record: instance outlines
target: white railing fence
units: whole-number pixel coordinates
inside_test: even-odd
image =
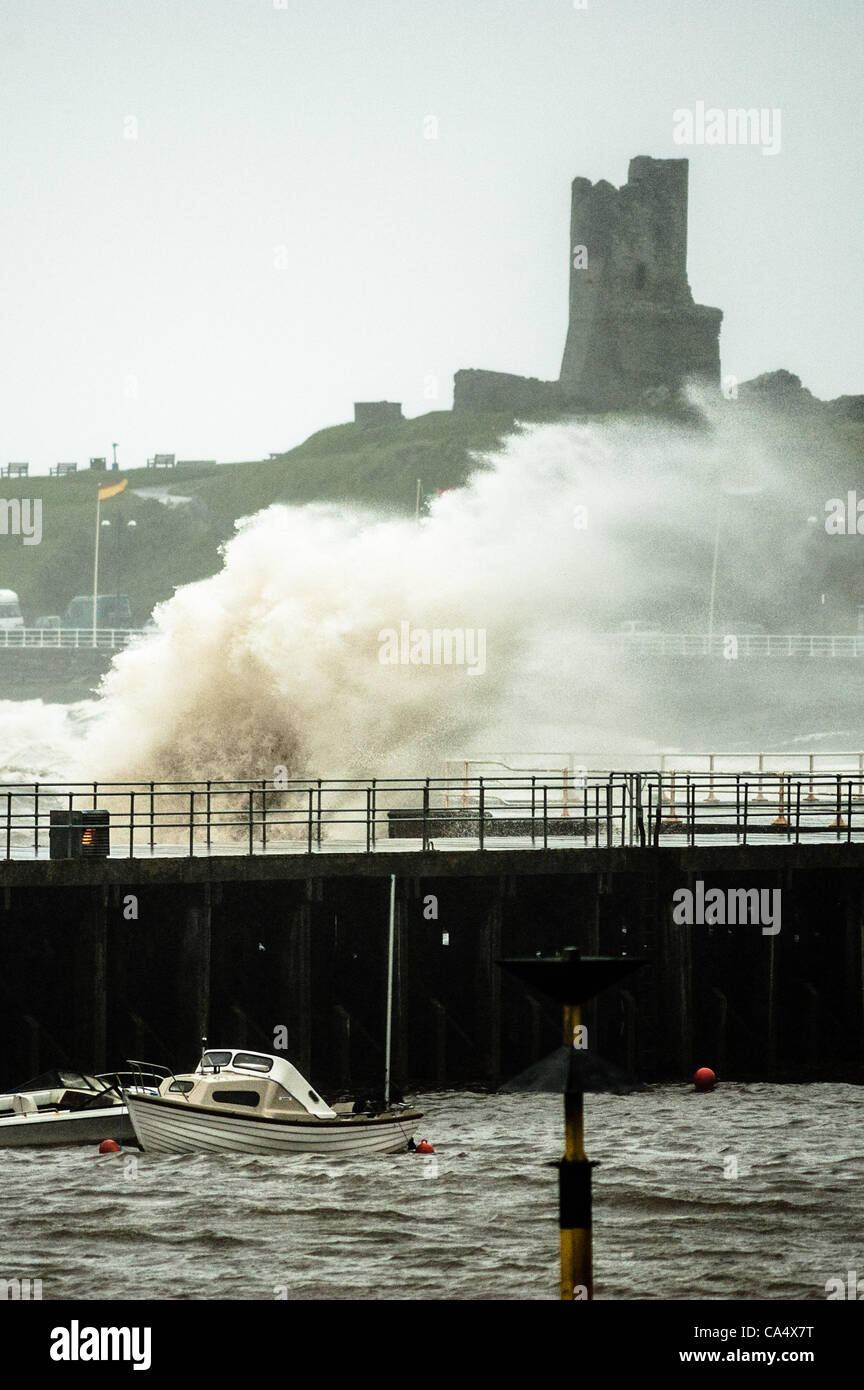
[[[721,631],[710,637],[706,634],[651,633],[635,634],[582,634],[586,643],[622,653],[635,649],[661,656],[740,658],[864,658],[864,635],[748,634]]]
[[[107,628],[97,628],[94,641],[93,627],[77,628],[42,628],[21,627],[17,628],[0,628],[0,649],[16,649],[27,648],[65,650],[81,648],[118,649],[125,647],[133,640],[145,635],[145,629]]]

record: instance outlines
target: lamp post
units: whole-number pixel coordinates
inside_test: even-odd
[[[137,522],[133,519],[128,519],[124,524],[118,519],[113,522],[105,518],[101,522],[101,528],[106,529],[109,535],[113,537],[108,546],[108,560],[113,561],[109,578],[113,575],[113,591],[115,595],[120,592],[121,580],[121,564],[124,556],[128,557],[130,551],[129,547],[137,529]],[[123,535],[127,537],[126,541],[122,540]]]
[[[92,647],[97,648],[99,564],[99,545],[102,526],[101,517],[101,503],[119,494],[127,488],[128,478],[116,483],[112,483],[97,487],[97,499],[95,523],[93,582],[92,633]]]
[[[733,497],[758,495],[764,490],[761,484],[748,481],[723,485],[717,501],[713,547],[713,552],[708,615],[707,653],[710,657],[714,626],[717,577],[721,523],[722,497]]]
[[[639,1087],[616,1068],[594,1056],[587,1058],[581,1047],[581,1004],[643,966],[645,960],[614,957],[582,957],[579,948],[567,947],[556,957],[511,958],[498,961],[499,966],[527,985],[555,999],[563,1008],[564,1046],[503,1089],[564,1092],[565,1150],[559,1165],[560,1293],[561,1301],[593,1300],[592,1219],[592,1163],[585,1155],[583,1101],[585,1091],[626,1091]]]

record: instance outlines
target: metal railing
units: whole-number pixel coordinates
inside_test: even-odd
[[[736,657],[783,657],[864,659],[864,635],[749,635],[736,636]],[[729,655],[726,635],[709,637],[705,634],[582,634],[585,644],[624,652],[634,648],[662,656],[701,657],[723,658]],[[0,629],[0,647],[18,647],[73,648],[93,645],[91,628],[24,628]],[[102,629],[97,630],[97,646],[108,648],[124,647],[132,638],[145,634],[143,629]]]
[[[95,643],[92,627],[70,628],[41,628],[20,627],[16,628],[0,628],[0,648],[74,649],[79,648],[120,649],[128,645],[132,640],[145,635],[145,629],[117,628],[96,628]]]
[[[864,751],[787,751],[777,752],[689,752],[629,754],[622,760],[621,771],[710,773],[715,772],[764,774],[769,772],[830,773],[855,773],[864,778]],[[586,775],[607,775],[608,764],[597,774],[597,755],[577,752],[536,753],[532,752],[497,752],[446,759],[444,766],[445,777],[461,780],[510,772],[521,776],[558,774],[572,779]]]
[[[736,634],[733,630],[727,634],[721,632],[710,637],[706,634],[651,633],[633,634],[584,634],[584,641],[625,652],[633,648],[663,656],[736,658],[777,657],[836,658],[864,658],[864,634],[824,635],[788,634]],[[734,638],[734,647],[730,646],[729,638]]]
[[[52,827],[62,832],[82,829],[70,813],[96,809],[110,811],[111,855],[122,858],[270,853],[373,852],[377,849],[449,849],[650,847],[666,843],[798,843],[803,839],[860,841],[864,836],[864,777],[858,775],[776,772],[695,773],[653,771],[447,779],[319,779],[67,784],[3,784],[0,788],[0,859],[47,858]]]
[[[750,658],[762,657],[864,659],[864,635],[749,635],[735,636],[737,657]],[[726,635],[709,637],[705,634],[583,634],[584,644],[625,652],[634,648],[661,656],[726,658],[729,654]],[[92,628],[25,628],[0,629],[0,647],[32,646],[59,649],[92,646]],[[143,635],[143,629],[103,629],[97,631],[97,646],[108,648],[124,647],[133,637]]]

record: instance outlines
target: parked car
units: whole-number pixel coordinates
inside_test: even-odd
[[[0,629],[12,629],[23,628],[24,622],[17,593],[10,589],[0,589]]]
[[[59,629],[63,626],[61,616],[54,614],[50,615],[44,615],[37,617],[33,625],[36,629]]]
[[[129,629],[132,625],[130,602],[127,595],[105,595],[99,594],[97,605],[97,628]],[[70,600],[63,618],[62,625],[67,628],[92,629],[93,623],[93,595],[79,595]]]

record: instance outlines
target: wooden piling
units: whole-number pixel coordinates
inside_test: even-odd
[[[475,975],[476,1021],[476,1034],[480,1079],[490,1086],[496,1086],[500,1083],[501,1031],[501,972],[495,963],[501,954],[503,912],[502,883],[496,880],[495,896],[481,916],[476,946]]]
[[[101,885],[83,890],[84,902],[73,941],[73,968],[72,989],[73,1017],[71,1050],[80,1068],[101,1072],[107,1068],[106,1053],[108,902],[108,889]]]
[[[302,901],[287,911],[283,924],[284,928],[271,948],[276,955],[277,999],[284,1002],[284,1015],[274,1021],[285,1024],[288,1038],[286,1054],[305,1076],[311,1071],[312,1051],[312,982],[311,959],[312,905],[309,901]]]
[[[447,1085],[447,1021],[446,1010],[438,999],[430,998],[432,1052],[433,1064],[433,1079],[436,1087],[443,1088]]]
[[[332,1060],[331,1064],[335,1084],[339,1090],[346,1091],[351,1090],[352,1082],[351,1049],[351,1019],[347,1010],[341,1004],[335,1004],[332,1010],[333,1029],[332,1040]]]
[[[190,891],[176,941],[176,958],[177,1022],[172,1040],[182,1056],[196,1057],[200,1053],[201,1038],[210,1035],[211,978],[211,906],[209,885],[205,884],[201,888]]]
[[[681,1077],[690,1076],[693,1066],[692,969],[692,927],[672,921],[673,893],[684,885],[693,889],[693,874],[684,875],[664,863],[657,866],[658,890],[658,914],[656,937],[660,948],[657,953],[661,992],[660,1020],[665,1042],[666,1067]]]

